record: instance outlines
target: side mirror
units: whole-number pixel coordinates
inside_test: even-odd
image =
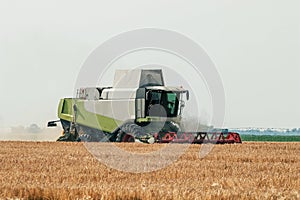
[[[55,123],[60,121],[58,120],[54,121],[50,121],[47,123],[47,127],[55,127],[58,125]]]
[[[188,101],[189,99],[189,90],[186,90],[186,97]]]

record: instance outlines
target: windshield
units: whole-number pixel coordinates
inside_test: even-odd
[[[178,109],[179,99],[180,96],[178,92],[160,91],[151,91],[151,95],[150,95],[146,104],[146,107],[148,107],[148,111],[147,114],[148,116],[171,117],[176,117],[178,113]]]

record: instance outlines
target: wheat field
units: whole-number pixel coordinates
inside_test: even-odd
[[[262,142],[225,145],[215,145],[211,152],[205,157],[200,159],[199,154],[200,145],[190,145],[187,151],[175,162],[163,169],[146,173],[135,173],[125,172],[110,168],[100,162],[92,155],[88,151],[83,143],[33,142],[16,142],[2,141],[0,151],[0,199],[7,199],[112,199],[300,199],[300,143],[268,143]],[[156,144],[150,145],[131,143],[121,143],[116,145],[125,151],[138,152],[151,152],[162,148],[167,145]]]

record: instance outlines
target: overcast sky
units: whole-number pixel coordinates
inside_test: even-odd
[[[226,97],[226,108],[225,127],[300,127],[300,14],[299,10],[300,4],[298,0],[288,0],[284,1],[268,0],[243,1],[239,0],[175,1],[143,1],[139,0],[125,1],[54,1],[28,0],[24,1],[8,0],[0,0],[0,87],[1,91],[0,128],[21,125],[27,126],[32,123],[36,123],[41,126],[45,125],[48,120],[57,119],[56,114],[58,100],[63,97],[73,95],[73,88],[79,71],[83,63],[90,53],[104,41],[119,33],[139,28],[150,27],[173,30],[185,35],[192,39],[204,48],[216,65],[224,85]]]

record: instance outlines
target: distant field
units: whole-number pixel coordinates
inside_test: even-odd
[[[242,141],[262,141],[279,142],[300,142],[300,138],[299,134],[298,136],[287,135],[289,136],[281,135],[240,135]]]
[[[266,143],[262,142],[256,143],[248,143],[229,145],[216,145],[208,156],[202,159],[198,158],[200,145],[192,145],[180,159],[165,169],[149,173],[130,173],[114,170],[97,161],[86,149],[83,143],[33,142],[0,142],[0,198],[15,198],[38,199],[42,198],[55,199],[175,199],[275,199],[279,198],[294,199],[300,199],[300,143]],[[116,145],[121,148],[132,151],[145,152],[153,151],[163,147],[159,144],[150,145],[124,143]],[[107,152],[108,157],[114,156]],[[168,152],[171,156],[173,152]],[[161,160],[157,156],[157,161]]]

